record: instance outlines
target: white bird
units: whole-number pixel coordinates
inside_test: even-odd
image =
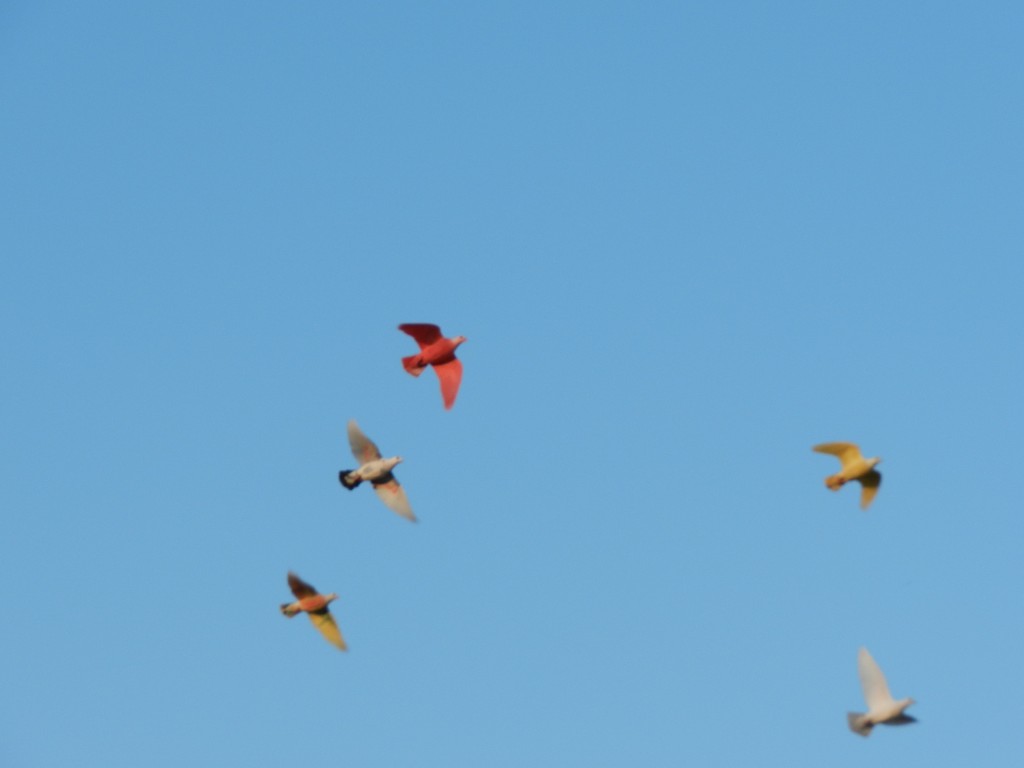
[[[862,484],[860,508],[865,511],[873,501],[881,482],[881,474],[873,468],[882,461],[879,457],[865,459],[856,443],[834,442],[812,446],[814,451],[836,456],[842,464],[838,473],[825,478],[825,484],[830,490],[837,491],[849,481],[856,480]]]
[[[404,490],[392,472],[393,468],[403,460],[400,456],[383,458],[377,446],[361,432],[355,421],[351,420],[348,425],[348,436],[353,455],[360,464],[357,469],[339,471],[339,482],[350,491],[364,481],[371,482],[375,491],[381,500],[393,511],[412,522],[416,520]]]
[[[851,730],[865,737],[869,736],[874,726],[879,724],[890,725],[902,725],[916,722],[915,718],[904,714],[904,710],[916,702],[911,698],[894,700],[890,693],[885,677],[879,667],[866,648],[860,647],[858,657],[858,671],[868,711],[864,713],[848,712],[848,722]]]

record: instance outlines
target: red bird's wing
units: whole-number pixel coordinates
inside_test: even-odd
[[[398,328],[414,338],[422,349],[443,338],[439,326],[432,324],[417,324],[402,324]]]
[[[463,369],[460,361],[453,357],[450,361],[432,365],[439,379],[445,409],[451,409],[454,404],[461,382]]]

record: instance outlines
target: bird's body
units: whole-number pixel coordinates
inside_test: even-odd
[[[310,613],[325,610],[330,602],[336,598],[336,595],[325,595],[317,594],[296,601],[290,604],[283,604],[281,608],[283,613],[290,617],[295,615],[300,612],[305,612]]]
[[[342,483],[348,488],[355,488],[360,482],[367,481],[372,482],[380,480],[385,480],[397,464],[402,461],[401,457],[396,457],[376,459],[366,463],[356,469],[343,473]]]
[[[837,456],[841,464],[840,472],[825,478],[825,484],[830,490],[837,491],[850,481],[856,480],[862,484],[861,508],[866,510],[874,499],[881,481],[881,474],[874,469],[881,461],[880,457],[865,458],[856,444],[840,442],[813,445],[813,451]]]
[[[336,622],[327,606],[338,597],[336,593],[320,594],[309,584],[303,581],[293,572],[288,573],[288,584],[296,600],[290,603],[280,605],[281,613],[290,619],[299,613],[305,612],[313,624],[330,643],[344,651],[348,649]]]
[[[365,481],[370,482],[379,498],[393,511],[411,521],[416,521],[404,490],[392,471],[403,459],[399,456],[383,458],[377,446],[362,433],[355,421],[351,420],[348,425],[348,438],[353,455],[360,464],[359,468],[339,471],[339,480],[345,488],[352,490]]]
[[[896,700],[891,696],[883,673],[866,648],[862,647],[858,654],[858,671],[868,711],[864,713],[848,713],[848,724],[852,731],[866,737],[870,734],[875,725],[900,725],[916,722],[915,718],[905,714],[905,710],[916,702],[911,698]]]
[[[417,341],[420,351],[416,354],[402,358],[403,368],[414,377],[418,377],[427,366],[432,366],[439,379],[445,409],[450,409],[454,404],[462,380],[462,364],[455,356],[456,348],[467,340],[463,335],[448,339],[442,335],[439,326],[432,324],[415,323],[399,325],[399,329],[411,336]]]

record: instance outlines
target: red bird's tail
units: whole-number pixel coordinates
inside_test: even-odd
[[[286,617],[291,618],[295,616],[299,611],[290,604],[281,604],[281,611]]]
[[[402,357],[402,363],[405,370],[414,377],[418,377],[422,373],[426,366],[422,364],[419,353],[406,357]]]

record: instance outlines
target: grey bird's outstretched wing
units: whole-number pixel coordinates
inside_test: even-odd
[[[356,460],[362,465],[374,460],[382,458],[379,450],[372,440],[365,436],[359,428],[355,420],[350,420],[347,430],[351,449]]]
[[[378,496],[390,509],[411,522],[417,521],[404,490],[393,474],[389,473],[386,477],[373,483],[373,487]]]

